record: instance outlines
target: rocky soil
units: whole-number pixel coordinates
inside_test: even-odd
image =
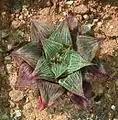
[[[1,0],[0,3],[0,63],[0,120],[118,120],[118,1],[116,0],[72,0],[68,1],[68,0],[63,1],[59,0],[29,0],[31,1],[26,0],[23,4],[21,4],[14,10],[14,6],[10,6],[8,3],[8,0]],[[39,111],[36,98],[37,94],[35,90],[24,90],[26,91],[15,90],[14,87],[15,82],[17,79],[17,69],[9,55],[8,51],[12,48],[17,44],[25,40],[26,41],[30,40],[29,34],[30,32],[30,22],[32,19],[36,19],[44,21],[50,23],[55,23],[61,19],[65,13],[70,10],[74,11],[79,22],[81,26],[85,24],[90,25],[90,29],[92,27],[95,37],[104,39],[101,46],[100,57],[104,62],[107,71],[111,77],[110,79],[100,79],[96,78],[93,81],[93,95],[90,101],[91,106],[91,110],[83,110],[78,108],[65,98],[64,100],[60,98],[61,99],[57,101],[57,105],[42,111]]]

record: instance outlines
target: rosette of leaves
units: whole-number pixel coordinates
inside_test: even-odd
[[[39,106],[41,110],[46,108],[50,106],[55,103],[56,100],[64,94],[68,93],[67,95],[72,102],[82,106],[84,107],[88,107],[88,100],[90,96],[92,90],[91,79],[92,79],[91,75],[98,73],[103,75],[107,74],[106,73],[103,66],[99,64],[95,61],[93,61],[99,48],[99,44],[98,40],[94,38],[89,36],[77,35],[76,40],[76,42],[77,50],[75,51],[73,43],[73,39],[72,35],[73,33],[70,27],[70,26],[73,28],[76,19],[72,17],[69,16],[69,18],[64,20],[57,25],[55,26],[53,30],[47,25],[37,21],[33,21],[31,29],[32,33],[31,38],[32,38],[31,42],[30,42],[18,49],[13,51],[11,55],[17,64],[19,69],[18,74],[18,79],[16,83],[16,87],[19,88],[24,88],[29,87],[27,88],[36,87],[39,91],[39,95],[38,100]],[[71,23],[67,21],[72,21]]]

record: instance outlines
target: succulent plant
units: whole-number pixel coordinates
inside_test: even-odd
[[[71,101],[86,108],[89,106],[88,101],[91,95],[92,89],[91,79],[93,79],[93,76],[96,75],[101,77],[107,74],[103,66],[98,60],[96,62],[96,54],[99,49],[99,45],[100,41],[95,38],[90,36],[80,35],[77,32],[77,19],[72,15],[67,15],[63,21],[53,27],[50,26],[38,21],[32,21],[31,28],[31,41],[25,45],[18,49],[14,50],[11,54],[19,69],[18,74],[18,79],[16,83],[16,87],[21,89],[24,88],[29,87],[27,88],[35,87],[39,90],[39,94],[38,101],[40,109],[42,110],[54,104],[56,100],[64,94],[66,94]],[[76,44],[76,48],[75,50],[75,46]]]

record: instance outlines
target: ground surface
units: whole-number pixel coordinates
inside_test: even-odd
[[[48,0],[41,1],[38,3],[36,0],[31,2],[26,1],[23,5],[22,13],[18,11],[12,10],[10,14],[9,11],[14,7],[9,7],[7,0],[1,0],[0,7],[0,50],[0,120],[118,120],[118,1],[116,0],[82,0],[66,2],[58,2],[58,0],[52,0],[52,7]],[[18,43],[24,40],[29,40],[29,31],[30,29],[29,24],[32,19],[37,19],[47,21],[51,23],[55,23],[56,21],[60,20],[63,15],[63,12],[68,12],[66,11],[71,10],[76,12],[76,16],[81,24],[88,23],[93,24],[94,33],[96,37],[100,37],[104,38],[101,47],[100,57],[105,63],[106,70],[110,74],[111,78],[110,80],[100,79],[96,78],[93,82],[93,90],[94,94],[90,101],[91,105],[91,111],[83,110],[79,110],[76,106],[72,104],[66,99],[60,99],[55,107],[39,112],[37,105],[36,92],[32,90],[27,90],[24,92],[17,90],[13,87],[17,77],[17,69],[14,65],[10,57],[8,56],[7,51],[13,47],[16,42]],[[17,9],[20,9],[19,5]]]

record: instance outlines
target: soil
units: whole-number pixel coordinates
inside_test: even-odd
[[[10,10],[14,7],[8,4],[8,0],[0,0],[0,24],[1,22],[0,29],[0,120],[118,120],[118,0],[74,0],[69,1],[53,0],[29,0],[31,1],[26,0],[22,5],[18,6],[17,10]],[[90,101],[91,106],[90,110],[83,109],[79,109],[76,105],[74,105],[66,98],[61,98],[57,101],[56,105],[43,111],[39,111],[37,103],[36,94],[36,90],[27,90],[23,91],[15,90],[14,87],[15,82],[17,79],[17,69],[8,53],[8,52],[15,44],[25,40],[26,41],[30,40],[29,34],[30,32],[30,22],[32,19],[36,19],[44,21],[50,23],[50,24],[55,23],[63,18],[63,15],[70,10],[75,12],[77,18],[81,25],[88,23],[93,24],[93,28],[95,37],[103,39],[103,42],[101,46],[100,59],[104,61],[105,68],[110,76],[110,79],[95,78],[92,83],[93,85],[93,95]]]

